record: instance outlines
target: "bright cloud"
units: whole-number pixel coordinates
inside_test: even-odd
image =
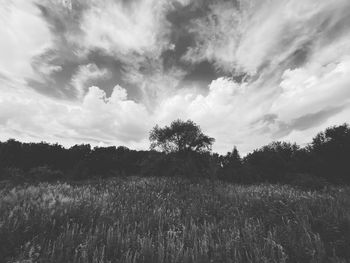
[[[89,86],[89,81],[102,78],[108,77],[111,73],[106,69],[100,69],[94,64],[86,64],[88,65],[83,65],[79,66],[76,72],[73,76],[71,82],[72,86],[76,87],[76,92],[78,96],[78,98],[82,98]]]
[[[29,0],[30,1],[0,1],[0,19],[1,23],[0,32],[0,73],[5,74],[13,78],[17,78],[36,77],[31,66],[31,61],[32,57],[43,51],[51,41],[51,37],[48,29],[44,21],[40,16],[39,10],[33,5],[33,1]]]
[[[163,39],[161,35],[161,29],[164,25],[162,8],[165,8],[163,1],[145,0],[133,3],[131,7],[125,7],[121,1],[103,1],[93,4],[91,8],[84,14],[81,28],[84,33],[84,45],[88,48],[101,48],[113,54],[127,54],[131,52],[136,52],[142,54],[146,52],[160,52],[164,43],[160,43]]]
[[[273,140],[289,140],[304,144],[318,132],[328,126],[350,121],[350,3],[346,0],[323,1],[311,0],[299,1],[295,0],[185,1],[168,0],[164,1],[147,0],[119,1],[88,1],[34,0],[22,2],[18,0],[10,3],[0,1],[0,18],[4,25],[0,30],[0,139],[16,138],[27,141],[39,141],[43,140],[70,145],[78,143],[91,143],[95,145],[124,145],[134,148],[148,148],[148,132],[155,124],[166,125],[178,118],[191,119],[199,124],[205,132],[216,139],[214,151],[224,152],[232,149],[235,144],[241,152],[246,153]]]
[[[3,89],[0,90],[0,128],[2,136],[1,140],[11,137],[15,137],[26,141],[34,140],[39,141],[43,140],[55,143],[58,139],[66,145],[71,145],[76,143],[89,142],[95,145],[99,143],[134,146],[142,142],[144,135],[152,127],[147,122],[151,119],[144,106],[126,99],[126,91],[117,85],[114,89],[111,97],[107,98],[105,92],[97,87],[90,87],[83,100],[79,102],[69,103],[62,101],[57,101],[51,98],[46,97],[24,87],[20,90],[11,88],[7,90]]]

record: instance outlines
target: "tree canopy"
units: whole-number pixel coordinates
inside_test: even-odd
[[[67,148],[57,144],[39,143],[24,143],[11,139],[5,142],[0,142],[0,181],[10,179],[19,182],[25,180],[76,180],[100,177],[135,175],[137,174],[151,176],[166,176],[179,175],[191,177],[207,177],[212,176],[222,180],[239,183],[256,183],[260,182],[281,183],[287,183],[309,187],[314,185],[318,189],[326,182],[338,184],[350,183],[350,128],[348,124],[330,127],[313,138],[312,142],[307,147],[300,147],[294,143],[284,142],[274,142],[255,150],[242,158],[236,148],[224,155],[214,154],[210,152],[214,139],[204,134],[198,125],[189,120],[187,121],[176,120],[169,125],[161,128],[157,126],[150,131],[151,149],[159,149],[163,151],[141,151],[132,150],[122,146],[96,147],[92,148],[89,144],[77,145]]]
[[[162,151],[167,153],[172,152],[202,152],[211,151],[211,147],[215,140],[215,139],[208,136],[203,133],[200,127],[191,120],[183,121],[179,119],[174,121],[168,126],[161,128],[157,125],[151,130],[149,138],[151,143],[151,149],[159,149]]]

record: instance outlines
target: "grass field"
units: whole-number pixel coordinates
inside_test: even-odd
[[[333,188],[320,192],[306,192],[286,186],[263,185],[257,186],[240,186],[208,181],[196,182],[173,178],[136,178],[130,178],[78,184],[42,184],[31,186],[2,187],[0,191],[0,262],[198,262],[202,263],[211,262],[350,262],[350,188]]]

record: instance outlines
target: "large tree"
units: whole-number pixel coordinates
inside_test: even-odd
[[[323,132],[321,132],[314,137],[309,149],[311,155],[310,170],[317,175],[327,178],[329,181],[338,182],[350,182],[350,164],[349,160],[350,152],[350,129],[349,125],[345,123],[345,124],[328,128]]]
[[[203,134],[199,126],[190,120],[184,121],[179,119],[174,121],[168,126],[161,128],[157,125],[151,130],[149,138],[151,143],[151,149],[159,149],[167,153],[172,152],[202,152],[211,151],[211,147],[215,139]]]

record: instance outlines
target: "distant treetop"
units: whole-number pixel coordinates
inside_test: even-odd
[[[200,127],[191,120],[183,121],[179,119],[174,121],[168,126],[161,128],[157,125],[151,130],[149,138],[151,144],[150,149],[159,149],[162,151],[167,153],[172,152],[187,152],[191,151],[198,152],[202,152],[211,151],[211,147],[215,140],[215,139],[210,137],[206,135],[202,132]]]

